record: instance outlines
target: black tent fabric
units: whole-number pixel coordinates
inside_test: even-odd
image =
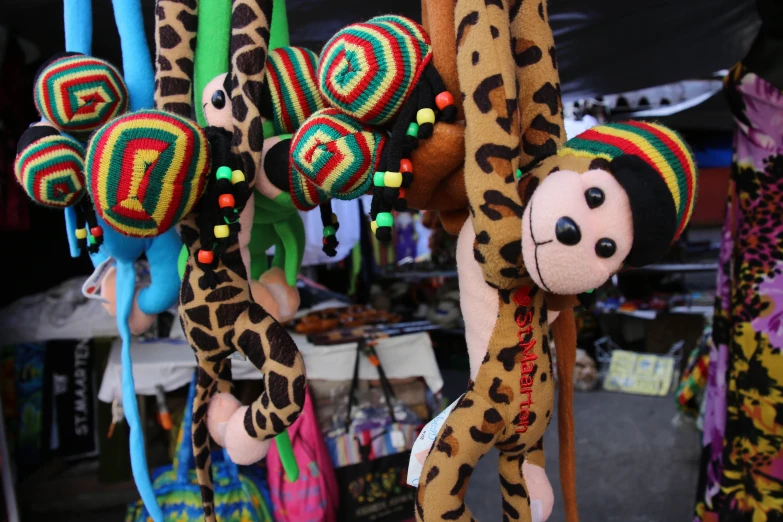
[[[550,15],[556,42],[561,72],[562,92],[566,100],[603,94],[617,93],[706,75],[731,66],[744,55],[758,30],[759,22],[754,0],[550,0]],[[287,0],[292,44],[306,46],[318,52],[331,35],[347,24],[390,12],[420,19],[420,0]],[[3,0],[0,4],[0,25],[36,44],[44,57],[61,50],[64,42],[62,22],[62,0]],[[109,0],[94,1],[94,54],[120,64],[119,43]],[[154,0],[142,0],[149,38],[152,43]]]

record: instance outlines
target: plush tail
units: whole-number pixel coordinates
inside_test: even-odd
[[[122,369],[122,399],[126,418],[129,428],[131,465],[135,483],[145,506],[150,516],[154,522],[163,522],[163,514],[156,500],[148,469],[142,428],[135,391],[130,350],[131,344],[131,335],[128,322],[135,293],[135,270],[133,262],[118,261],[116,279],[117,313],[117,323],[122,343],[121,357]]]
[[[575,455],[573,408],[573,376],[576,354],[576,327],[573,309],[567,308],[561,312],[559,316],[552,325],[552,330],[557,356],[557,366],[559,393],[558,398],[558,431],[560,451],[560,478],[566,517],[566,522],[578,522],[578,514],[576,498]]]
[[[201,493],[205,522],[216,522],[214,499],[214,490],[211,466],[211,454],[207,423],[207,412],[212,391],[217,381],[199,365],[197,372],[196,391],[192,406],[192,442],[197,478]]]

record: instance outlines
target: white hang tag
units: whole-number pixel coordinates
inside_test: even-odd
[[[405,437],[403,432],[395,426],[395,427],[390,433],[391,443],[393,447],[397,450],[401,451],[405,449],[406,444],[405,443]]]
[[[446,419],[462,397],[459,398],[446,408],[428,423],[424,427],[414,442],[411,451],[407,479],[408,486],[418,487],[421,473],[422,473],[424,461],[430,452],[439,431]]]
[[[545,522],[543,516],[543,504],[542,500],[538,499],[533,499],[530,504],[532,521],[533,522]]]
[[[100,301],[104,303],[108,303],[108,301],[100,295],[100,290],[103,280],[108,272],[114,265],[114,259],[110,257],[105,260],[96,266],[93,272],[86,280],[82,286],[82,293],[86,298]]]

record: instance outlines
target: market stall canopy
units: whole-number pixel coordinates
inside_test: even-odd
[[[616,0],[550,0],[550,14],[560,62],[563,96],[568,99],[623,92],[703,76],[729,67],[743,56],[760,25],[753,0],[638,0],[633,2]],[[318,51],[328,38],[345,25],[389,12],[420,18],[420,0],[287,0],[292,44],[305,46]],[[47,56],[63,48],[62,0],[4,0],[0,5],[0,24],[39,46],[42,55]],[[110,1],[93,1],[95,34],[94,53],[119,64],[119,44]],[[154,0],[142,0],[148,33],[152,35]]]

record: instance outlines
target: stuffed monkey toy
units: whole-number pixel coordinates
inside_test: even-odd
[[[209,522],[215,522],[214,489],[211,475],[210,440],[226,448],[229,457],[239,464],[251,464],[266,456],[272,438],[281,433],[296,420],[304,404],[306,379],[304,362],[294,342],[282,326],[260,305],[253,300],[248,279],[249,256],[243,253],[248,242],[253,208],[253,192],[264,148],[261,114],[261,87],[264,81],[272,8],[271,1],[233,0],[232,5],[229,72],[227,77],[213,79],[202,100],[211,148],[212,165],[205,193],[191,214],[184,219],[180,228],[187,255],[180,294],[179,314],[185,334],[195,352],[198,363],[197,393],[193,407],[193,447],[205,518]],[[235,352],[243,355],[265,374],[264,391],[251,406],[242,406],[231,394],[230,356]]]
[[[416,501],[416,515],[419,520],[472,520],[463,498],[475,464],[492,446],[499,448],[504,520],[532,520],[524,469],[529,450],[537,445],[551,417],[554,391],[548,324],[552,307],[547,294],[569,296],[592,290],[626,265],[638,266],[659,260],[688,223],[695,200],[697,174],[692,154],[678,134],[659,125],[636,122],[598,126],[556,148],[562,137],[562,114],[556,88],[539,69],[554,69],[553,53],[531,52],[529,42],[514,40],[514,24],[536,20],[547,23],[544,5],[495,2],[480,6],[468,0],[458,0],[454,11],[460,88],[465,92],[465,180],[472,218],[463,225],[458,245],[458,263],[467,341],[476,375],[441,428],[423,469]],[[566,520],[578,521],[574,487],[571,393],[575,334],[572,311],[568,305],[553,322],[552,332],[558,352],[559,420],[561,463]]]

